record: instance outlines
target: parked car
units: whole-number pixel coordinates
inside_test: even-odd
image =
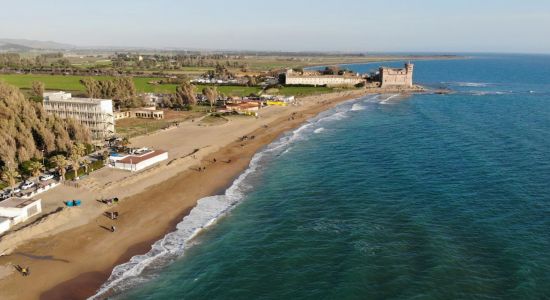
[[[50,180],[54,178],[54,175],[52,174],[45,174],[39,177],[40,181],[46,181]]]
[[[14,188],[12,189],[7,189],[0,193],[0,198],[2,199],[6,199],[15,195],[22,191],[18,188]]]
[[[26,190],[33,187],[34,185],[35,187],[35,183],[32,181],[26,181],[22,183],[20,187],[22,190]]]

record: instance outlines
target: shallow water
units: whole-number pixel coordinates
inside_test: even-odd
[[[486,56],[468,60],[417,62],[416,81],[433,87],[449,87],[459,92],[451,95],[416,95],[405,99],[391,95],[371,96],[348,102],[322,114],[300,128],[287,134],[255,157],[251,168],[222,196],[203,199],[198,209],[178,226],[178,231],[158,242],[153,252],[117,269],[106,287],[114,286],[119,299],[404,299],[542,299],[550,297],[550,112],[550,56]],[[372,64],[347,66],[362,72],[377,66]],[[200,231],[209,222],[212,226]]]

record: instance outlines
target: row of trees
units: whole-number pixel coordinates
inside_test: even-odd
[[[88,169],[91,163],[86,156],[87,152],[87,147],[82,143],[76,143],[71,148],[67,156],[61,154],[57,154],[47,159],[50,166],[56,168],[62,180],[65,179],[67,168],[71,168],[74,173],[74,177],[77,177],[77,173],[82,165],[88,174]],[[8,166],[3,166],[0,173],[0,179],[10,186],[14,186],[19,178],[23,177],[23,173],[29,176],[36,177],[46,168],[39,160],[32,160],[22,164],[20,168],[16,168]]]
[[[91,78],[85,78],[80,81],[85,87],[87,95],[92,98],[112,99],[115,101],[115,105],[119,108],[128,108],[139,107],[143,105],[142,100],[138,97],[134,82],[132,77],[117,77],[113,79],[98,80]]]
[[[24,163],[33,160],[38,160],[59,153],[69,153],[76,143],[89,143],[91,136],[89,130],[84,126],[71,119],[64,120],[46,113],[41,104],[34,101],[29,101],[17,88],[0,81],[0,168],[16,169]]]
[[[120,68],[137,67],[141,69],[156,69],[171,70],[180,69],[186,67],[209,67],[213,68],[219,66],[224,66],[230,68],[248,68],[247,64],[242,61],[245,57],[238,55],[210,54],[188,54],[166,55],[157,54],[151,55],[144,55],[124,53],[118,53],[111,57],[113,67]]]
[[[0,53],[0,68],[23,69],[40,69],[46,67],[69,67],[72,65],[68,59],[64,58],[62,53],[56,53],[40,54],[33,58],[31,57],[23,57],[17,53]]]
[[[163,106],[175,109],[190,109],[192,105],[197,105],[198,101],[196,87],[189,82],[185,81],[176,87],[176,93],[168,97],[164,97],[164,101]],[[224,97],[224,95],[220,93],[215,86],[207,86],[202,90],[202,94],[206,99],[210,105],[212,110],[215,105],[217,101],[220,97]]]

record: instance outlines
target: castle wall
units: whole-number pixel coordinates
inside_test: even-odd
[[[381,87],[396,86],[408,87],[409,88],[413,87],[413,71],[414,65],[409,63],[410,64],[405,64],[405,68],[380,68],[380,75]]]
[[[331,86],[354,86],[360,83],[365,81],[362,77],[352,77],[337,75],[328,75],[306,76],[300,76],[287,74],[285,84],[290,85],[298,85]]]

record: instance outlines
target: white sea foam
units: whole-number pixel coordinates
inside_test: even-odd
[[[477,96],[494,95],[502,95],[511,94],[514,92],[512,91],[471,91],[470,93],[473,95]]]
[[[351,111],[359,111],[364,110],[367,108],[359,103],[355,103],[355,105],[354,103],[351,109]]]
[[[236,179],[223,195],[207,197],[199,200],[197,204],[185,218],[176,226],[176,230],[168,234],[152,245],[152,249],[147,254],[134,256],[127,262],[117,266],[113,270],[108,280],[104,283],[96,294],[88,299],[102,299],[108,294],[120,292],[149,280],[143,276],[143,272],[149,268],[153,270],[158,266],[162,266],[183,255],[186,249],[193,245],[193,239],[203,230],[213,225],[219,219],[241,202],[246,194],[252,187],[247,179],[260,168],[262,160],[266,157],[275,157],[288,152],[292,143],[303,139],[314,133],[321,133],[324,129],[321,124],[332,121],[348,118],[347,112],[351,110],[349,104],[343,103],[332,110],[325,112],[293,131],[285,135],[276,141],[270,144],[262,151],[254,155],[247,170]]]
[[[389,96],[386,98],[381,100],[380,103],[381,104],[389,104],[389,101],[399,96],[399,94],[396,94]]]
[[[443,82],[443,84],[454,85],[462,87],[486,87],[491,85],[490,83],[474,82]]]
[[[168,234],[160,240],[154,243],[151,250],[147,254],[134,256],[126,263],[116,266],[113,270],[107,282],[103,284],[98,293],[88,299],[101,299],[106,293],[122,291],[129,287],[134,286],[144,281],[140,276],[146,268],[155,266],[153,264],[162,264],[167,262],[182,255],[187,248],[191,245],[191,241],[198,233],[214,224],[219,218],[227,213],[237,204],[242,200],[244,195],[251,187],[245,182],[246,178],[258,168],[258,164],[265,152],[260,152],[252,158],[249,168],[234,181],[231,187],[226,190],[225,195],[207,197],[199,200],[197,204],[185,218],[176,226],[176,230]],[[274,151],[267,147],[266,151]]]

